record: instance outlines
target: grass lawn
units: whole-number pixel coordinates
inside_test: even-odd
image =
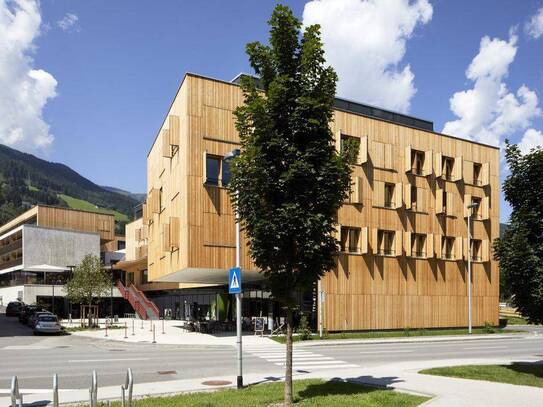
[[[507,320],[507,325],[529,325],[529,323],[525,319],[521,317],[515,316],[505,315],[507,316],[501,316],[499,317]]]
[[[468,329],[433,329],[429,330],[423,329],[405,329],[407,330],[383,331],[355,332],[351,333],[329,333],[323,336],[323,340],[356,339],[372,339],[385,338],[408,337],[433,336],[446,335],[468,335]],[[484,328],[475,328],[471,331],[475,334],[515,333],[520,331],[509,330],[505,330],[498,328],[492,328],[488,329]],[[285,336],[275,336],[271,338],[280,343],[285,343]],[[316,340],[320,339],[317,334],[313,334],[309,340]],[[299,336],[294,336],[293,341],[300,341]]]
[[[511,365],[471,365],[452,367],[433,368],[421,371],[418,373],[452,377],[480,380],[538,387],[543,387],[543,364],[525,363],[514,363]]]
[[[294,402],[300,406],[319,406],[324,407],[335,406],[370,406],[374,407],[385,406],[396,406],[401,407],[418,406],[429,398],[364,386],[358,384],[335,381],[329,382],[312,379],[294,381]],[[148,398],[136,401],[132,405],[139,407],[165,407],[190,406],[209,407],[213,406],[228,407],[249,407],[282,405],[284,383],[278,382],[269,384],[254,385],[240,391],[231,389],[205,393],[194,393],[170,397]],[[114,406],[120,406],[117,402]]]
[[[58,197],[66,202],[66,203],[70,208],[75,209],[97,212],[108,214],[113,214],[116,221],[124,221],[128,223],[129,219],[127,215],[111,209],[100,208],[93,204],[87,201],[79,199],[66,195],[62,194],[58,194]]]

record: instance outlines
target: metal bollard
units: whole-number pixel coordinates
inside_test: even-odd
[[[97,405],[97,395],[98,389],[97,374],[95,370],[93,370],[92,377],[91,386],[89,389],[89,406],[92,407],[96,407]]]
[[[149,319],[149,331],[152,331],[153,329],[153,324],[151,319]]]
[[[72,319],[72,315],[73,314],[69,313],[68,319],[69,321],[70,326],[73,322]]]
[[[141,320],[141,329],[144,329],[144,321],[142,317]]]
[[[126,377],[124,385],[121,385],[121,406],[124,407],[131,407],[133,390],[133,380],[132,369],[128,368]]]
[[[125,320],[124,325],[124,339],[127,339],[127,324]]]
[[[59,388],[58,381],[58,375],[55,373],[53,377],[53,399],[52,404],[53,402],[53,407],[59,407],[58,386]]]
[[[164,325],[164,320],[162,317],[162,334],[165,334]]]
[[[136,335],[135,334],[134,329],[134,318],[132,318],[132,336]]]
[[[108,337],[108,324],[106,319],[105,326],[105,337]]]
[[[156,344],[155,333],[155,326],[153,323],[152,328],[153,335],[153,339],[152,343],[155,344]]]
[[[11,407],[17,407],[17,400],[19,400],[20,405],[18,406],[23,407],[23,397],[19,390],[18,380],[17,376],[13,376],[11,383]]]

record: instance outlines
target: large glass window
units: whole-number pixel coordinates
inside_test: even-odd
[[[226,186],[229,184],[231,176],[231,172],[230,163],[229,161],[223,160],[222,163],[222,186]]]
[[[206,184],[217,185],[219,184],[220,170],[221,159],[217,157],[211,156],[206,156]]]
[[[148,270],[146,269],[142,270],[141,271],[141,284],[148,284]]]

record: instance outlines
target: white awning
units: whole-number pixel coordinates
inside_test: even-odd
[[[186,268],[159,278],[152,281],[155,282],[174,282],[200,284],[219,284],[224,285],[228,284],[229,270],[224,269]],[[256,271],[248,271],[242,270],[241,277],[242,283],[260,281],[265,279],[264,275]]]
[[[28,267],[24,267],[25,272],[26,271],[35,272],[55,272],[59,273],[69,271],[70,269],[66,267],[62,267],[44,264],[41,265],[39,265]]]

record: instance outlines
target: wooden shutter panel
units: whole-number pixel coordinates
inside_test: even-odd
[[[397,209],[401,208],[403,204],[403,184],[401,183],[396,183],[395,186],[393,195],[394,207]]]
[[[438,178],[442,176],[443,172],[442,157],[442,153],[438,152],[436,152],[434,156],[434,169],[436,178]]]
[[[469,255],[469,251],[468,240],[467,238],[463,238],[463,258],[467,260]]]
[[[426,253],[426,257],[429,258],[433,258],[434,256],[434,235],[432,234],[427,234],[426,236],[425,243],[426,249],[425,247]]]
[[[462,156],[457,156],[454,161],[453,174],[453,180],[456,181],[461,181],[463,178],[463,160]]]
[[[442,258],[443,248],[443,236],[441,235],[433,235],[434,241],[434,249],[435,255],[437,259],[441,259]]]
[[[379,142],[373,141],[372,142],[372,153],[371,157],[373,166],[376,168],[382,168],[384,165],[384,144]]]
[[[404,172],[411,172],[411,166],[412,168],[411,159],[411,146],[406,146],[404,150]]]
[[[180,144],[180,123],[179,116],[174,115],[170,115],[168,116],[169,126],[169,139],[170,145],[179,146]]]
[[[374,254],[378,254],[379,250],[378,243],[378,230],[377,228],[373,228],[372,231],[371,243],[373,252]]]
[[[149,221],[147,200],[146,202],[142,203],[142,220],[144,225],[147,225]]]
[[[433,171],[433,150],[429,150],[425,152],[424,166],[423,170],[425,176],[428,176],[432,175]]]
[[[474,171],[473,173],[474,166],[472,161],[464,160],[463,167],[463,178],[465,183],[470,184],[474,184],[474,178],[473,180]]]
[[[380,181],[374,181],[373,185],[372,202],[373,206],[377,206],[379,207],[384,206],[384,182]]]
[[[407,257],[411,257],[412,255],[412,241],[411,236],[412,238],[412,233],[410,232],[404,232],[404,239],[403,243],[405,252],[405,254]],[[398,233],[400,232],[395,232]]]
[[[435,207],[436,214],[440,214],[443,213],[443,189],[436,189],[436,209]]]
[[[485,197],[483,197],[481,201],[481,212],[482,220],[486,220],[489,219],[489,209],[490,211],[489,204],[489,197],[487,196]]]
[[[333,237],[338,241],[340,241],[341,235],[341,226],[339,223],[335,225],[335,228],[333,232]]]
[[[388,169],[392,169],[394,168],[393,147],[391,144],[384,144],[384,168]]]
[[[427,210],[427,190],[423,188],[417,188],[417,211],[420,212],[426,212]]]
[[[162,229],[161,233],[162,237],[162,251],[167,252],[171,251],[170,234],[170,230],[169,225],[168,223],[164,223],[163,225],[162,223]]]
[[[164,129],[161,131],[162,143],[162,156],[166,158],[171,158],[172,156],[172,151],[170,141],[170,132],[168,129]]]
[[[142,240],[146,240],[148,237],[148,226],[144,224],[141,229],[141,234]]]
[[[152,188],[149,193],[149,202],[148,202],[150,213],[160,213],[159,202],[159,192],[156,188]]]
[[[400,231],[395,231],[394,236],[394,244],[395,256],[402,256],[403,251],[402,250],[402,232]]]
[[[462,260],[463,256],[463,242],[462,237],[455,237],[454,244],[454,257],[456,261]]]
[[[490,180],[489,179],[489,162],[485,162],[487,163],[483,163],[481,167],[481,184],[482,186],[486,186],[489,185]]]
[[[169,231],[170,241],[170,247],[178,249],[180,245],[180,227],[179,218],[177,217],[170,217]]]
[[[360,253],[363,254],[367,254],[368,252],[368,229],[367,227],[363,227],[360,231],[358,245],[360,249]]]
[[[207,182],[207,151],[204,151],[203,154],[203,161],[202,165],[203,173],[203,184],[206,184]]]
[[[368,136],[364,136],[360,138],[360,143],[358,157],[358,164],[361,165],[367,162],[368,158]]]
[[[456,211],[455,206],[455,202],[456,202],[454,193],[450,192],[447,192],[446,194],[447,214],[448,215],[454,215],[454,214]]]
[[[472,196],[469,194],[465,194],[464,199],[464,216],[465,218],[469,217],[471,211],[468,207],[472,202]]]
[[[490,244],[489,240],[482,240],[481,245],[481,252],[482,250],[481,257],[483,262],[487,262],[490,261]]]
[[[404,187],[404,200],[405,208],[407,209],[411,209],[412,205],[411,204],[411,186],[410,184],[406,184]]]
[[[336,138],[335,139],[335,144],[336,150],[338,154],[341,153],[341,137],[342,133],[341,130],[337,130],[335,133]]]

